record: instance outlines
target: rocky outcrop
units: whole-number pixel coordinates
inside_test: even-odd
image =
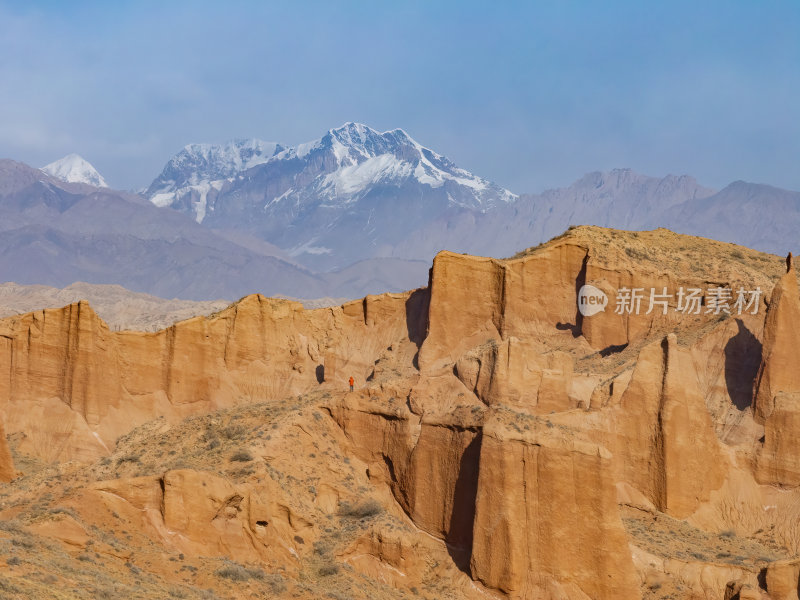
[[[642,492],[660,510],[681,519],[689,515],[723,483],[727,467],[702,396],[699,391],[695,370],[689,351],[679,346],[675,335],[671,334],[662,340],[646,346],[640,353],[631,379],[613,416],[618,437],[612,435],[607,444],[614,454],[621,480],[626,481]]]
[[[777,395],[800,392],[800,355],[797,351],[797,345],[800,338],[800,297],[795,271],[790,267],[773,289],[764,325],[762,360],[757,376],[753,406],[756,418],[763,422],[774,412]]]
[[[14,463],[6,437],[5,430],[3,426],[2,420],[0,420],[0,482],[7,482],[12,480],[16,476],[16,471],[14,467]]]
[[[370,297],[338,307],[305,311],[299,303],[250,296],[211,318],[197,317],[156,333],[111,332],[85,301],[59,309],[41,311],[0,321],[0,406],[9,433],[24,431],[23,450],[49,460],[92,460],[109,452],[118,437],[133,427],[161,415],[174,422],[186,416],[237,403],[275,399],[309,390],[324,381],[343,387],[350,374],[363,383],[386,346],[409,336],[409,323],[418,328],[419,315],[407,312],[421,307],[409,302],[409,293]],[[325,375],[325,358],[336,363],[336,369]]]
[[[185,430],[196,447],[231,441],[231,454],[217,452],[215,467],[175,460],[165,474],[159,455],[128,466],[127,454],[86,468],[112,477],[66,501],[99,510],[95,527],[119,514],[127,529],[146,532],[148,539],[185,555],[229,558],[334,572],[310,547],[324,539],[325,561],[343,561],[353,573],[406,589],[429,583],[447,562],[448,583],[461,579],[458,594],[578,600],[641,597],[640,586],[680,580],[689,597],[721,598],[729,581],[729,595],[791,595],[796,566],[774,548],[798,549],[797,517],[800,458],[795,442],[800,425],[792,348],[800,305],[793,272],[784,276],[773,294],[765,327],[760,315],[681,314],[673,308],[630,314],[613,312],[618,288],[705,287],[735,281],[730,270],[698,274],[696,258],[685,267],[660,268],[674,258],[667,252],[651,256],[645,242],[607,247],[575,234],[507,261],[442,252],[433,264],[428,290],[369,297],[332,308],[305,311],[299,304],[251,295],[212,317],[191,319],[156,333],[111,332],[86,303],[0,320],[0,415],[18,450],[52,461],[91,461],[136,438],[143,448],[152,431],[181,433],[185,417],[219,409],[220,423],[204,431]],[[618,504],[685,521],[712,536],[730,532],[764,538],[764,557],[747,563],[709,548],[700,560],[687,549],[661,555],[657,544],[629,547],[630,518],[621,519]],[[578,291],[586,283],[608,296],[608,309],[586,317],[577,309]],[[246,467],[234,463],[233,445],[246,435],[255,452]],[[344,518],[353,537],[336,547],[330,526]],[[232,424],[234,411],[254,410],[246,427]],[[14,476],[0,441],[0,476]],[[165,418],[119,440],[121,435],[157,416]],[[767,286],[747,267],[741,281]],[[749,416],[756,374],[754,410],[760,423]],[[366,494],[379,508],[360,506]],[[73,525],[70,539],[83,540]],[[8,514],[21,509],[8,502]]]
[[[397,499],[416,525],[451,545],[454,559],[468,561],[473,578],[514,598],[533,598],[542,593],[559,593],[565,598],[639,598],[631,559],[626,560],[627,544],[617,508],[610,453],[597,445],[566,438],[562,433],[550,433],[540,424],[533,433],[519,433],[494,418],[484,425],[483,414],[471,410],[453,414],[450,422],[422,420],[402,404],[383,397],[351,397],[329,409],[354,445],[354,450],[369,466],[370,474],[383,469]]]
[[[796,443],[797,437],[800,433],[800,356],[797,351],[797,345],[800,340],[800,295],[790,255],[787,259],[788,269],[773,290],[765,321],[762,358],[755,384],[753,406],[755,419],[764,424],[763,444],[758,455],[756,477],[760,482],[785,486],[800,486],[800,449]]]
[[[416,525],[460,549],[468,548],[471,544],[480,439],[481,414],[467,411],[452,415],[448,420],[422,418],[396,399],[378,396],[346,398],[330,408],[333,417],[354,443],[354,452],[370,465],[370,471],[382,471],[397,500]]]
[[[592,392],[600,381],[599,377],[574,372],[573,358],[568,353],[560,351],[548,351],[534,342],[522,341],[513,336],[501,342],[493,340],[463,355],[455,364],[454,371],[463,384],[489,406],[503,404],[520,407],[541,414],[564,411],[576,407],[588,408],[591,403]]]
[[[533,335],[555,331],[558,324],[575,324],[577,283],[586,255],[586,248],[565,244],[524,259],[501,261],[442,252],[434,259],[430,282],[430,302],[428,334],[420,351],[419,364],[423,371],[433,372],[453,363],[468,350],[494,339],[499,340],[513,336],[523,339]]]
[[[770,600],[797,600],[800,587],[800,560],[796,559],[789,559],[774,562],[767,567],[764,579],[764,583]]]
[[[316,537],[314,524],[292,510],[275,485],[267,483],[259,485],[248,484],[236,486],[214,474],[186,469],[169,471],[160,477],[151,476],[100,482],[87,492],[85,500],[89,505],[103,506],[133,523],[170,548],[195,556],[223,556],[242,561],[274,560],[291,561],[307,548],[305,541],[312,542]],[[303,543],[296,541],[295,536],[301,537]]]
[[[601,447],[551,434],[540,426],[520,434],[506,424],[493,421],[484,426],[480,458],[480,474],[478,480],[471,568],[472,575],[489,587],[500,590],[512,598],[556,597],[570,599],[635,599],[641,597],[624,531],[617,507],[610,454]]]
[[[628,260],[616,262],[599,258],[600,248],[568,239],[547,246],[523,257],[503,261],[442,252],[434,259],[430,281],[429,331],[418,356],[422,372],[433,373],[449,367],[468,351],[493,340],[499,344],[514,336],[524,341],[561,334],[580,336],[592,349],[614,351],[659,332],[665,333],[679,326],[700,326],[718,315],[706,311],[706,301],[689,311],[676,311],[680,288],[701,290],[703,298],[710,283],[697,275],[666,273],[655,265],[640,263],[635,266]],[[604,311],[584,317],[578,310],[578,293],[585,284],[591,284],[606,294],[608,301]],[[629,302],[618,308],[618,291],[624,289],[635,290],[638,301]],[[654,293],[652,308],[650,304],[651,289]]]
[[[757,457],[756,478],[761,483],[791,487],[800,486],[800,449],[797,444],[797,439],[800,434],[800,392],[786,393],[780,392],[771,401],[771,415],[765,420],[763,442]]]

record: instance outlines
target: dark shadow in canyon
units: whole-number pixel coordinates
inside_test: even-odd
[[[482,431],[478,430],[475,436],[467,446],[461,457],[459,473],[454,489],[453,506],[450,522],[450,528],[445,539],[447,550],[457,567],[462,571],[469,574],[476,505],[482,436]]]
[[[726,385],[732,402],[740,411],[748,409],[752,401],[755,380],[757,376],[762,356],[762,344],[745,325],[741,319],[735,319],[739,332],[727,342],[724,349],[725,361],[724,372]]]
[[[578,307],[579,293],[580,289],[586,284],[586,275],[589,256],[588,251],[582,261],[581,268],[575,280],[575,323],[568,323],[560,322],[556,324],[556,329],[563,331],[571,331],[572,335],[576,338],[582,335],[583,322],[584,318]]]
[[[417,346],[417,351],[413,359],[413,366],[418,369],[418,358],[419,350],[427,335],[428,328],[430,297],[430,285],[429,287],[417,289],[411,293],[405,304],[406,312],[406,324],[409,340]]]

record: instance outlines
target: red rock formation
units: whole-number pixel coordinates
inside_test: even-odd
[[[485,403],[489,405],[503,404],[522,407],[537,413],[558,412],[574,408],[581,402],[588,407],[592,391],[598,382],[597,378],[573,373],[573,358],[567,352],[547,351],[537,344],[510,337],[502,342],[491,341],[465,354],[456,362],[455,371],[459,379]]]
[[[797,351],[800,334],[800,295],[795,272],[791,265],[791,254],[787,259],[788,270],[774,288],[765,320],[762,358],[755,385],[753,408],[755,419],[764,423],[763,447],[758,455],[756,477],[760,482],[788,486],[800,486],[800,449],[796,442],[800,429],[800,356]]]
[[[658,509],[679,518],[687,517],[723,483],[727,467],[720,451],[720,446],[698,385],[693,363],[689,351],[679,346],[675,334],[671,334],[662,341],[649,344],[640,352],[632,378],[622,397],[615,421],[619,423],[619,439],[608,443],[622,469],[621,477],[646,495]]]
[[[369,297],[334,308],[305,311],[299,304],[251,296],[210,318],[194,318],[157,333],[110,332],[84,302],[0,321],[0,413],[8,431],[19,435],[19,450],[51,460],[92,460],[111,451],[119,435],[157,416],[166,416],[166,427],[186,416],[241,403],[287,399],[318,387],[333,421],[338,448],[359,460],[361,483],[379,485],[386,502],[412,533],[370,528],[341,556],[359,572],[397,582],[404,576],[391,570],[423,571],[414,554],[434,543],[475,579],[467,582],[482,594],[485,587],[513,598],[640,598],[640,591],[616,501],[718,525],[745,518],[730,481],[748,481],[747,511],[767,511],[751,472],[754,426],[740,428],[737,448],[722,450],[707,404],[717,418],[731,409],[733,387],[745,385],[725,371],[747,362],[726,356],[723,349],[739,332],[713,315],[615,314],[614,295],[618,287],[675,288],[728,279],[671,272],[623,258],[601,257],[602,247],[567,237],[526,256],[504,261],[442,253],[434,260],[429,290]],[[251,482],[235,485],[211,473],[177,469],[161,475],[96,483],[86,494],[146,529],[151,538],[189,554],[293,562],[319,533],[319,526],[289,506],[276,488]],[[776,287],[768,315],[754,410],[764,422],[765,442],[756,462],[759,482],[788,486],[800,484],[800,454],[794,442],[800,430],[795,359],[791,355],[800,317],[796,283],[792,272]],[[577,311],[577,290],[588,282],[610,296],[607,311],[583,318]],[[319,481],[312,503],[327,515],[336,514],[344,489]],[[742,574],[722,566],[711,579],[718,598],[726,582]],[[772,572],[774,590],[790,589],[794,570]],[[0,478],[14,475],[0,439]],[[750,579],[731,585],[731,594],[758,591]],[[680,572],[699,578],[702,568],[690,565]],[[324,462],[315,444],[304,453]],[[355,393],[346,392],[350,375],[358,381]],[[697,373],[707,353],[715,363]],[[296,535],[306,541],[302,550],[292,541]]]
[[[434,259],[430,285],[429,331],[418,357],[422,371],[435,371],[453,363],[468,350],[493,339],[499,340],[513,336],[524,338],[544,332],[555,332],[558,324],[575,323],[577,310],[576,297],[576,283],[583,267],[586,249],[575,245],[565,244],[546,250],[541,254],[516,260],[500,261],[442,252]]]
[[[194,556],[226,556],[235,560],[247,561],[275,559],[291,562],[294,556],[306,551],[307,546],[296,541],[293,536],[302,536],[303,541],[313,542],[315,536],[313,524],[291,510],[276,486],[266,484],[235,486],[223,478],[210,473],[188,470],[167,471],[162,477],[142,477],[101,482],[93,486],[84,501],[103,505],[139,525],[145,531],[169,547]]]
[[[111,332],[84,301],[60,309],[42,311],[0,321],[0,392],[0,406],[9,432],[26,431],[23,449],[48,460],[91,460],[108,453],[117,438],[139,424],[161,415],[173,420],[239,402],[280,398],[319,386],[325,357],[333,357],[339,368],[336,383],[343,386],[350,373],[363,383],[375,361],[389,344],[408,335],[408,321],[420,317],[406,314],[407,293],[372,297],[340,307],[305,311],[300,304],[251,295],[212,318],[196,317],[156,333]]]
[[[469,412],[453,415],[448,420],[422,419],[396,400],[375,396],[349,398],[330,408],[332,415],[355,444],[354,451],[370,465],[371,470],[383,470],[399,503],[418,526],[460,548],[468,547],[471,542],[478,455],[480,444],[480,414]]]
[[[593,444],[567,439],[562,435],[549,433],[539,424],[532,431],[516,432],[508,425],[492,421],[485,426],[481,451],[471,567],[473,576],[489,587],[500,590],[512,598],[558,597],[562,598],[633,599],[641,597],[617,506],[610,455],[606,450]]]
[[[765,320],[762,360],[757,377],[753,407],[756,418],[762,422],[769,418],[775,407],[775,400],[779,393],[791,393],[800,392],[800,354],[797,350],[800,339],[800,296],[794,269],[789,269],[774,288],[771,297]]]
[[[2,421],[0,421],[0,482],[7,482],[12,480],[16,475],[13,459],[6,438],[6,436]]]
[[[770,600],[796,600],[798,597],[798,590],[800,587],[800,560],[796,559],[789,559],[771,563],[767,568],[764,580]]]

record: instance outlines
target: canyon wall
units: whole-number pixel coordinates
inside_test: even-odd
[[[667,310],[615,313],[616,291],[622,287],[676,291],[680,288],[734,285],[729,273],[680,273],[600,256],[603,247],[567,238],[520,257],[504,261],[442,252],[434,260],[428,289],[370,297],[333,308],[306,310],[296,303],[250,295],[216,315],[191,319],[155,333],[111,332],[85,302],[0,320],[0,414],[7,433],[20,435],[18,449],[48,461],[92,461],[111,452],[120,435],[160,415],[170,424],[192,415],[242,403],[277,402],[317,389],[327,394],[323,406],[345,437],[347,450],[366,464],[369,480],[381,483],[413,525],[444,543],[454,563],[485,589],[515,599],[609,600],[641,597],[639,577],[617,502],[722,529],[740,523],[724,511],[735,483],[744,481],[753,507],[769,495],[768,485],[791,489],[800,484],[800,456],[793,441],[800,432],[800,381],[793,349],[800,334],[800,296],[792,268],[775,287],[766,316],[729,317],[706,311],[693,315]],[[227,545],[246,558],[266,552],[251,539],[265,533],[257,523],[275,520],[254,489],[235,489],[207,474],[177,470],[160,477],[102,484],[91,493],[113,505],[115,496],[152,516],[150,527],[181,531],[195,551],[217,554]],[[577,309],[578,289],[594,284],[610,298],[605,311],[585,318]],[[221,510],[228,515],[211,540],[180,516],[187,511],[213,523]],[[0,441],[0,480],[14,477],[10,454]],[[764,340],[757,373],[735,373],[753,361]],[[745,271],[742,284],[764,283]],[[292,533],[287,528],[274,542],[286,544]],[[355,377],[357,390],[348,393],[348,377]],[[735,416],[735,436],[728,426]]]
[[[187,416],[243,402],[274,400],[301,393],[332,379],[342,388],[351,374],[363,385],[379,355],[391,344],[409,336],[409,328],[418,328],[412,293],[370,297],[338,307],[307,311],[298,303],[250,295],[212,318],[196,317],[155,333],[111,332],[86,302],[0,320],[0,410],[8,433],[25,432],[24,450],[48,460],[92,460],[109,452],[118,437],[144,422],[161,415],[173,422]],[[337,366],[326,374],[326,360]]]

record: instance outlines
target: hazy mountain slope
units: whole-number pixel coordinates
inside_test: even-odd
[[[118,285],[74,283],[64,288],[57,288],[41,285],[22,285],[10,282],[0,284],[0,318],[48,308],[57,308],[82,300],[87,300],[111,329],[128,329],[154,331],[164,328],[178,321],[200,315],[209,315],[226,307],[231,303],[225,300],[198,302],[174,299],[168,300],[147,294],[132,292]]]
[[[561,233],[571,225],[586,224],[631,229],[658,226],[659,217],[666,209],[710,195],[713,191],[698,184],[693,178],[686,176],[657,178],[638,174],[628,169],[619,169],[604,173],[599,172],[588,174],[567,188],[549,190],[539,195],[523,195],[516,201],[483,213],[466,210],[452,210],[418,230],[414,231],[394,248],[394,255],[422,259],[443,249],[489,256],[508,256],[523,248],[545,241]]]
[[[640,229],[648,222],[656,221],[663,212],[673,206],[712,195],[714,190],[701,186],[693,177],[668,175],[662,178],[648,176],[636,173],[629,169],[615,169],[609,172],[596,172],[587,174],[567,188],[546,191],[533,199],[535,222],[534,226],[538,238],[547,239],[562,232],[570,225],[585,224],[626,229]]]
[[[278,258],[236,244],[196,224],[178,212],[158,209],[144,199],[129,194],[75,184],[65,184],[25,165],[11,161],[0,161],[0,250],[0,280],[52,285],[62,287],[76,281],[119,284],[134,290],[163,296],[191,299],[236,298],[255,291],[301,297],[327,296],[321,280],[312,273]]]
[[[191,144],[186,146],[168,162],[161,174],[152,182],[144,194],[158,206],[170,206],[183,209],[194,214],[197,221],[201,222],[205,216],[206,209],[205,198],[210,188],[219,189],[222,180],[233,177],[247,169],[266,161],[285,148],[279,144],[252,139],[250,140],[235,140],[223,145],[201,144]]]
[[[366,294],[415,288],[427,282],[427,266],[411,261],[396,260],[382,265],[366,263],[355,271],[319,275],[298,264],[269,242],[230,230],[209,230],[181,212],[158,208],[140,196],[82,184],[64,183],[24,164],[3,160],[0,166],[0,280],[63,287],[78,281],[121,285],[134,291],[193,300],[226,299],[233,300],[253,292],[297,298],[354,297]]]
[[[648,219],[645,223],[650,226],[661,225],[682,233],[694,234],[744,245],[764,251],[784,254],[790,250],[796,252],[800,241],[800,192],[789,191],[766,185],[736,181],[712,196],[692,202],[687,202],[671,207],[662,215]]]
[[[429,262],[391,258],[373,258],[357,262],[341,270],[320,275],[328,285],[329,293],[335,297],[352,297],[352,290],[364,289],[375,290],[374,294],[381,290],[409,290],[423,286],[428,282]]]
[[[300,297],[316,297],[325,295],[322,283],[313,273],[299,269],[276,258],[254,254],[231,244],[229,249],[220,249],[180,237],[173,239],[144,239],[130,235],[116,234],[76,234],[42,226],[29,226],[4,232],[0,239],[0,280],[31,284],[43,282],[60,288],[74,281],[86,281],[94,283],[112,283],[164,297],[174,297],[197,300],[224,297],[240,297],[254,290]]]

